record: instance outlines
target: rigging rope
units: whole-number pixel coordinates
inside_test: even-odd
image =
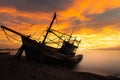
[[[32,37],[37,34],[40,30],[42,28],[38,29],[30,36]],[[46,31],[43,30],[41,34],[42,34]],[[41,25],[44,26],[46,24]],[[40,38],[39,36],[38,40]]]
[[[51,42],[54,43],[58,45],[58,46],[62,46],[57,42],[55,42],[51,39],[49,38],[48,37],[49,41],[53,41]],[[46,42],[48,45],[50,42]]]
[[[42,36],[38,37],[37,41],[39,41],[41,37]],[[46,32],[44,31],[40,34],[44,34]]]
[[[58,26],[62,29],[63,27],[61,26],[63,25],[59,23],[57,18],[55,19]]]
[[[32,39],[34,35],[35,35],[39,32],[41,28],[39,29],[38,29],[31,35]],[[46,21],[42,20],[41,24],[42,23],[42,25],[39,25],[43,27],[44,27],[46,23],[49,23]],[[40,13],[42,14],[46,16],[48,16],[46,17],[51,19],[49,14],[45,13]],[[33,39],[37,39],[38,42],[40,40],[41,36],[42,35],[39,35],[40,37],[36,38]],[[40,33],[42,34],[46,31],[44,30]],[[40,14],[37,14],[38,17]]]
[[[5,34],[6,37],[9,41],[10,42],[13,44],[17,44],[21,42],[21,41],[13,37],[8,34],[7,33],[4,29],[2,29]],[[15,40],[19,42],[15,43],[11,40],[10,39],[8,36],[9,36]]]

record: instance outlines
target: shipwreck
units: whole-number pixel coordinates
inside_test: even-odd
[[[15,58],[20,58],[22,55],[23,51],[25,51],[25,55],[27,59],[32,60],[37,60],[47,63],[47,62],[58,63],[58,64],[60,63],[71,64],[75,64],[81,61],[83,57],[83,55],[81,54],[76,54],[76,51],[79,46],[81,40],[79,40],[79,41],[75,39],[71,41],[72,35],[73,34],[69,35],[66,36],[70,36],[69,37],[68,39],[64,39],[60,36],[56,34],[55,34],[55,30],[52,29],[52,23],[53,25],[55,18],[56,20],[56,13],[54,13],[53,17],[49,26],[47,30],[46,31],[46,35],[45,35],[43,40],[41,42],[37,42],[36,40],[31,39],[29,35],[25,35],[18,32],[14,30],[2,25],[1,27],[3,30],[7,30],[16,34],[20,36],[22,40],[22,45],[18,50],[15,56],[17,57]],[[46,39],[48,38],[48,34],[53,34],[56,36],[61,40],[62,40],[62,44],[61,47],[57,48],[56,48],[46,45]],[[67,34],[63,34],[65,35]]]

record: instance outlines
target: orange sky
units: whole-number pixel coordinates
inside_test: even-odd
[[[56,10],[57,14],[57,18],[59,25],[58,25],[56,21],[53,27],[53,28],[57,29],[57,30],[69,33],[71,32],[74,27],[75,29],[74,36],[77,36],[77,39],[81,39],[82,41],[80,46],[79,49],[105,49],[103,48],[112,49],[120,49],[120,0],[50,0],[39,0],[35,1],[29,0],[31,1],[26,0],[22,0],[17,2],[16,0],[11,0],[14,1],[10,3],[10,0],[1,0],[0,3],[0,23],[1,25],[5,25],[8,27],[25,34],[32,34],[36,33],[33,37],[37,39],[38,39],[40,35],[40,39],[44,38],[43,37],[44,30],[48,27],[52,17],[54,11],[55,12]],[[21,43],[20,43],[16,45],[10,43],[6,38],[2,30],[0,28],[0,48],[10,48],[10,47],[14,48],[18,48]],[[13,34],[8,32],[10,35],[20,40],[21,39],[17,36]],[[10,39],[16,43],[19,41],[14,41],[13,39]]]

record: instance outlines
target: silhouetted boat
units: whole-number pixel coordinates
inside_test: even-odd
[[[48,29],[47,30],[46,34],[42,42],[37,42],[37,41],[30,38],[30,36],[26,35],[24,35],[18,32],[4,26],[2,26],[0,27],[4,30],[5,29],[14,33],[21,36],[22,40],[22,45],[21,47],[18,51],[16,55],[17,59],[18,57],[19,59],[22,54],[23,50],[25,51],[26,57],[27,59],[34,60],[39,60],[43,62],[49,62],[58,63],[58,64],[60,63],[75,64],[82,60],[83,56],[82,54],[74,55],[76,54],[75,50],[76,51],[79,45],[80,41],[75,40],[77,39],[72,40],[72,43],[71,40],[72,34],[70,35],[66,35],[70,37],[67,39],[62,39],[61,36],[59,36],[56,34],[55,33],[56,30],[51,29],[53,23],[56,17],[56,13],[55,12],[52,20],[50,24]],[[61,40],[62,40],[62,44],[60,48],[56,48],[46,45],[46,38],[48,38],[48,34],[51,33],[52,35],[52,33],[56,36]],[[77,43],[76,45],[74,44]]]

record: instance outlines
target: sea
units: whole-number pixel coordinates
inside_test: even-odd
[[[83,58],[81,62],[77,65],[75,66],[74,70],[79,72],[80,71],[89,72],[98,74],[107,75],[112,75],[120,77],[120,50],[86,50],[88,51],[83,51],[79,52],[79,54],[83,54]]]
[[[120,50],[83,50],[85,51],[80,51],[76,54],[83,54],[83,58],[81,62],[79,62],[75,67],[74,65],[74,69],[73,70],[77,72],[89,72],[102,75],[113,75],[119,77],[120,77]],[[12,55],[16,55],[15,54],[17,51],[16,50],[12,50],[10,54]],[[24,57],[24,54],[23,55]]]

